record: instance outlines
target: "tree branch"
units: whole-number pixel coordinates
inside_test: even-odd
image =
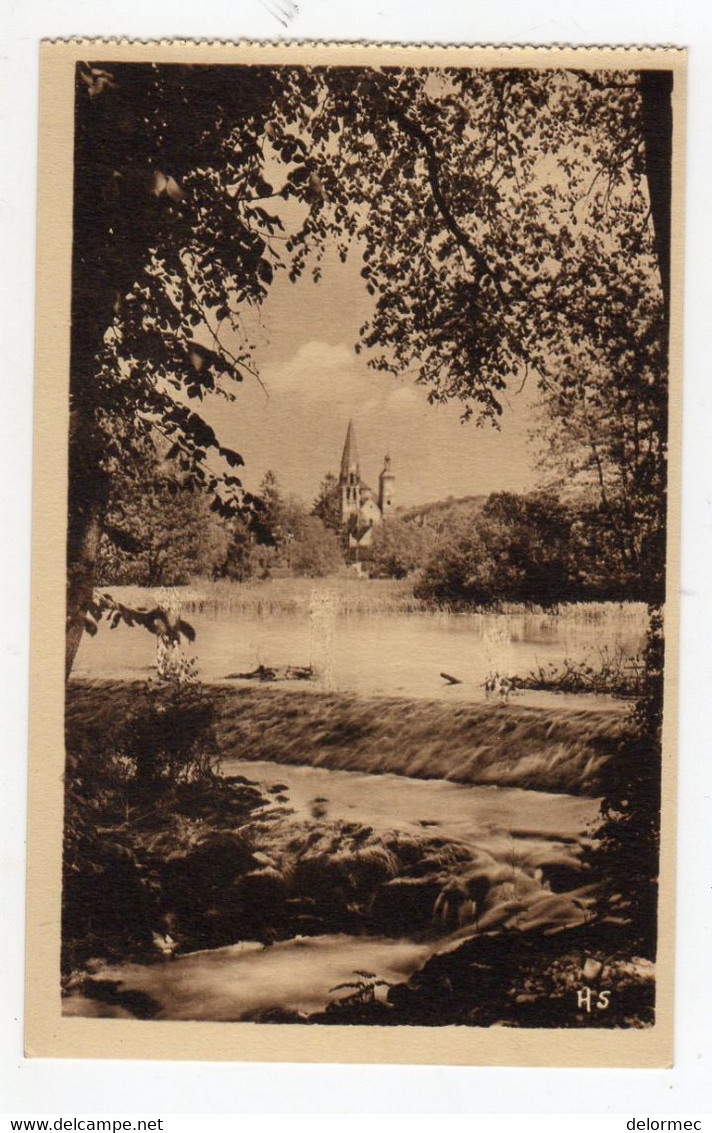
[[[415,140],[425,152],[429,183],[435,203],[448,230],[461,248],[475,265],[478,279],[486,277],[491,280],[502,303],[508,305],[509,297],[502,286],[500,275],[496,269],[492,267],[484,255],[457,221],[444,195],[440,175],[440,161],[432,139],[420,125],[412,120],[393,100],[387,98],[386,107],[388,117],[398,125],[405,134]]]

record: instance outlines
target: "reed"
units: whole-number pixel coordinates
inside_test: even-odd
[[[195,580],[188,585],[175,588],[184,612],[265,617],[294,614],[310,614],[315,598],[327,597],[335,613],[341,616],[426,613],[443,617],[492,616],[531,617],[544,620],[563,619],[572,624],[599,624],[623,618],[634,628],[644,632],[647,625],[647,608],[644,603],[587,602],[565,603],[547,609],[533,604],[502,602],[489,607],[456,608],[414,597],[412,579],[369,579],[349,572],[322,578],[281,577],[240,583],[229,580]],[[107,588],[114,598],[129,606],[154,606],[161,589],[128,585]]]
[[[588,693],[603,694],[629,699],[640,697],[643,693],[646,671],[643,657],[639,655],[632,657],[621,647],[600,646],[597,650],[589,652],[584,659],[565,658],[561,664],[538,664],[535,670],[524,676],[513,675],[509,678],[513,688],[549,691],[574,694]]]
[[[338,575],[323,579],[288,577],[242,583],[227,580],[207,581],[200,580],[186,586],[176,588],[184,612],[255,616],[262,617],[309,613],[316,598],[327,597],[337,615],[370,615],[423,612],[428,610],[426,603],[414,597],[409,580],[359,578],[355,575]],[[146,605],[155,602],[155,592],[148,588],[126,586],[110,588],[112,595],[127,605]]]

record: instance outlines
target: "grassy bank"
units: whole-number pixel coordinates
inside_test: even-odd
[[[565,710],[487,703],[468,704],[361,697],[340,693],[321,693],[263,688],[236,688],[212,685],[207,691],[214,708],[217,745],[221,757],[377,773],[389,772],[417,778],[440,778],[467,784],[488,784],[596,796],[603,766],[619,751],[629,733],[625,717],[602,709]],[[76,737],[88,729],[94,733],[129,714],[141,685],[137,682],[74,682],[69,686],[67,705],[68,732]]]

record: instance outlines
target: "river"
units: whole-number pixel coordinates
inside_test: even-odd
[[[565,658],[594,663],[600,649],[638,655],[644,640],[645,612],[642,607],[603,606],[578,613],[447,615],[419,613],[345,614],[335,612],[316,586],[309,611],[265,614],[200,609],[184,615],[196,629],[196,641],[189,648],[204,682],[222,682],[259,666],[313,665],[317,680],[294,687],[380,697],[472,701],[484,698],[484,680],[490,672],[524,675],[539,665],[560,665]],[[568,895],[576,890],[582,839],[594,828],[600,807],[596,799],[499,786],[467,786],[447,781],[227,758],[222,773],[259,781],[268,790],[278,784],[296,823],[361,823],[378,832],[392,830],[467,844],[525,881],[525,916],[538,925],[580,923],[581,904]],[[323,1009],[333,999],[337,985],[358,980],[357,972],[372,972],[390,984],[405,981],[435,952],[453,947],[452,935],[438,935],[436,928],[428,939],[389,939],[382,936],[318,935],[265,944],[247,940],[207,951],[179,954],[174,962],[103,964],[93,973],[93,983],[107,989],[107,995],[87,995],[79,987],[63,1001],[66,1014],[132,1016],[143,998],[156,1018],[219,1020],[252,1018],[272,1009],[309,1013]],[[73,673],[78,678],[138,678],[155,672],[155,639],[142,630],[101,625],[95,637],[83,639]],[[592,697],[558,697],[557,710],[592,705]],[[621,702],[594,697],[597,707],[620,712]],[[518,703],[543,703],[548,694],[528,694]],[[460,678],[461,685],[444,684],[442,671]]]

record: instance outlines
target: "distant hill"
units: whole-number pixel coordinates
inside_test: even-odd
[[[474,519],[480,514],[488,497],[487,495],[472,495],[459,498],[452,497],[409,508],[398,508],[395,513],[397,518],[409,522],[413,522],[423,525],[427,525],[437,530],[450,526],[455,521],[470,518]]]
[[[487,501],[493,493],[457,497],[452,497],[413,507],[398,507],[394,513],[398,519],[429,526],[438,531],[464,520],[475,520],[481,513]],[[573,483],[562,480],[553,480],[532,493],[512,493],[523,498],[529,496],[550,497],[568,506],[575,512],[584,513],[599,506],[598,492],[594,486]]]

